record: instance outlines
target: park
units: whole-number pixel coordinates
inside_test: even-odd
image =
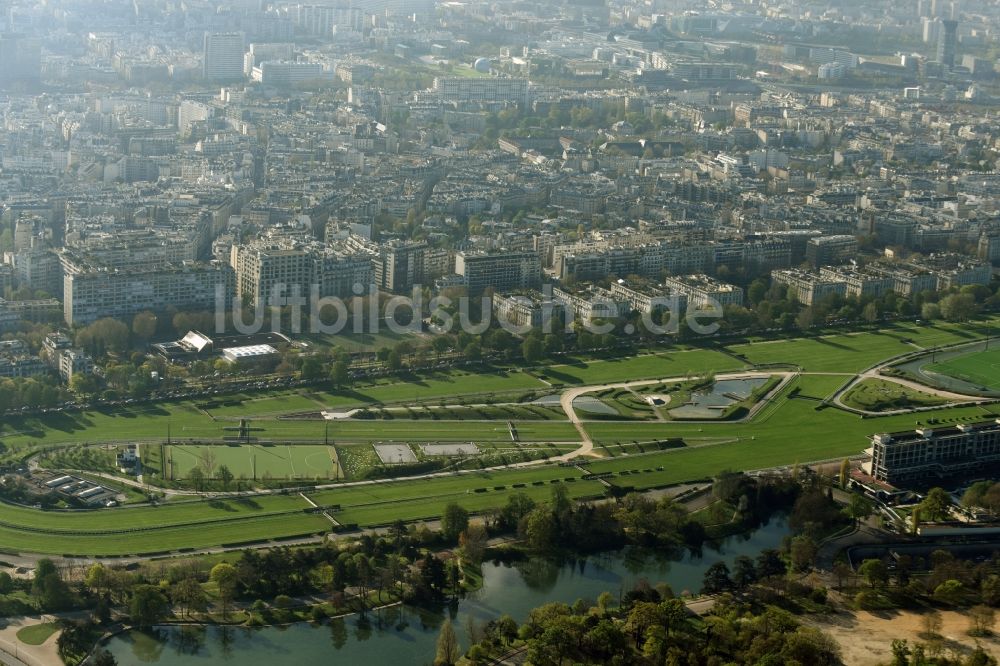
[[[314,388],[229,396],[208,402],[184,401],[9,419],[0,424],[0,454],[5,462],[39,459],[58,469],[71,465],[65,452],[137,442],[142,453],[143,488],[162,493],[157,503],[98,510],[43,510],[7,503],[0,504],[0,543],[6,551],[86,556],[140,556],[296,540],[318,540],[332,532],[438,518],[447,502],[458,502],[472,513],[496,509],[517,493],[545,498],[554,484],[563,484],[574,499],[588,499],[706,479],[725,469],[755,470],[843,459],[860,454],[872,434],[916,427],[927,420],[955,424],[997,417],[999,408],[988,394],[955,396],[898,369],[915,362],[988,388],[1000,386],[1000,351],[980,349],[989,326],[975,322],[966,325],[900,323],[880,329],[781,340],[747,339],[712,346],[659,348],[623,358],[567,358],[545,365],[437,371],[386,378],[341,390]],[[681,418],[666,412],[716,383],[724,384],[731,401],[718,409],[720,418]],[[256,430],[240,442],[228,435],[244,419]],[[193,488],[191,478],[203,478],[210,493]]]

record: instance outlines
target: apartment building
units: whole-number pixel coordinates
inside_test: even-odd
[[[657,287],[632,287],[621,281],[611,284],[609,292],[613,297],[626,303],[629,310],[647,314],[664,309],[674,311],[683,311],[687,301],[685,294],[669,293]]]
[[[315,284],[320,297],[332,296],[346,298],[368,292],[375,279],[372,254],[363,251],[347,252],[329,248],[321,244],[303,242],[292,239],[279,239],[232,246],[230,264],[235,273],[235,294],[241,302],[256,307],[261,304],[272,305],[283,305],[289,297],[299,296],[309,299]],[[275,304],[271,298],[276,295],[278,300]]]
[[[530,327],[535,328],[543,326],[547,321],[561,321],[565,306],[561,301],[546,297],[538,291],[530,290],[520,293],[492,296],[492,309],[494,313],[501,321],[520,327]]]
[[[820,276],[823,280],[844,282],[846,286],[846,295],[858,297],[867,296],[879,297],[893,290],[894,278],[852,268],[843,267],[839,268],[829,267],[822,267],[820,271]]]
[[[203,43],[202,75],[204,80],[221,82],[241,80],[244,75],[243,67],[244,61],[244,34],[237,32],[226,33],[205,33]]]
[[[723,306],[730,305],[742,305],[744,296],[742,288],[717,280],[706,275],[695,275],[666,277],[663,284],[673,292],[686,296],[689,304],[696,308],[701,308],[714,303]]]
[[[858,250],[857,238],[850,235],[833,235],[808,239],[806,246],[806,259],[812,267],[817,268],[821,266],[838,265],[846,263],[857,256]]]
[[[66,250],[63,257],[65,267],[63,313],[67,325],[85,325],[103,317],[129,318],[142,311],[164,312],[169,308],[184,310],[215,310],[216,292],[220,288],[227,299],[233,288],[233,270],[228,266],[219,262],[207,263],[191,263],[158,267],[118,270],[102,266],[96,267],[75,258]]]
[[[794,290],[796,300],[802,304],[810,306],[828,296],[833,295],[846,296],[847,285],[844,281],[835,279],[825,278],[796,269],[789,270],[777,271],[772,272],[771,277],[774,282],[785,285]]]
[[[588,323],[598,319],[611,320],[618,319],[628,314],[629,310],[628,303],[608,290],[597,286],[590,286],[584,290],[572,292],[557,288],[553,289],[553,296],[564,304],[566,312],[575,320]]]
[[[497,292],[505,292],[540,287],[542,275],[541,262],[538,254],[533,251],[487,253],[483,252],[461,252],[457,253],[455,259],[455,272],[460,275],[470,295],[478,295],[488,288],[492,288]]]
[[[434,81],[433,89],[443,100],[460,102],[514,103],[526,109],[529,100],[528,87],[528,79],[524,78],[489,77],[477,78],[455,77],[437,77]]]

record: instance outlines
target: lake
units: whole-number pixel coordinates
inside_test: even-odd
[[[441,613],[401,606],[372,613],[367,623],[354,616],[318,625],[299,623],[285,627],[247,628],[199,627],[160,627],[152,632],[130,632],[113,638],[106,647],[122,666],[154,663],[163,666],[192,666],[230,662],[246,666],[333,664],[376,666],[432,663],[438,631],[447,613],[451,616],[464,651],[469,643],[465,629],[469,617],[482,623],[506,613],[523,622],[531,609],[548,602],[572,603],[580,597],[593,603],[604,590],[616,596],[629,590],[641,577],[653,584],[666,581],[676,593],[699,590],[705,569],[720,559],[731,565],[737,555],[755,556],[763,549],[779,547],[788,530],[784,517],[776,516],[766,525],[751,532],[726,538],[716,550],[706,548],[701,558],[686,552],[677,560],[632,547],[559,564],[539,558],[512,563],[483,563],[484,587]]]

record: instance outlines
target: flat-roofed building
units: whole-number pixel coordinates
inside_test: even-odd
[[[250,362],[257,362],[276,359],[280,356],[279,351],[270,345],[264,344],[252,345],[222,349],[222,357],[226,360],[233,363]]]
[[[824,267],[820,269],[820,278],[832,281],[843,281],[846,285],[846,295],[858,297],[867,296],[879,297],[893,290],[894,278],[845,267],[836,268],[832,267]]]
[[[535,328],[542,327],[546,322],[561,319],[565,306],[561,301],[546,297],[538,291],[528,291],[521,293],[492,296],[492,310],[501,321],[521,327],[530,327]]]
[[[629,311],[628,303],[613,294],[609,290],[595,286],[591,286],[584,290],[573,292],[557,288],[553,289],[553,296],[564,304],[567,314],[580,321],[588,323],[598,319],[614,320],[627,315]]]
[[[743,290],[738,286],[723,282],[702,274],[694,275],[670,277],[665,278],[664,285],[672,291],[686,296],[689,304],[696,308],[702,308],[708,305],[717,304],[721,306],[743,304]]]
[[[682,311],[686,306],[687,299],[685,295],[678,293],[670,293],[660,288],[653,286],[630,286],[622,281],[611,283],[610,292],[612,296],[627,303],[630,310],[645,313],[652,313],[663,309],[675,311]]]
[[[817,268],[821,266],[844,264],[857,256],[858,250],[857,238],[850,235],[834,235],[808,239],[806,246],[806,258],[812,267]]]
[[[524,108],[528,106],[528,79],[524,78],[490,77],[472,78],[464,77],[437,77],[434,81],[434,91],[442,98],[449,101],[466,102],[512,103]]]
[[[63,262],[65,268],[63,312],[66,323],[70,325],[87,324],[104,317],[128,318],[142,311],[164,312],[170,308],[181,310],[215,310],[217,291],[222,292],[227,308],[233,284],[232,269],[223,263],[189,263],[123,270],[117,270],[103,266],[93,266],[64,250]]]
[[[865,471],[877,480],[893,485],[912,483],[926,483],[939,479],[980,472],[984,466],[1000,463],[1000,419],[938,428],[924,428],[915,430],[877,434],[872,437],[871,462],[866,464]]]
[[[457,252],[455,259],[455,272],[461,275],[470,295],[478,295],[491,286],[497,292],[513,291],[540,287],[542,271],[539,253],[532,251],[486,253],[482,252]]]
[[[774,282],[785,285],[794,291],[795,297],[798,302],[810,306],[828,296],[833,295],[842,296],[846,295],[847,283],[841,280],[825,278],[815,274],[795,269],[779,271],[773,271],[771,277]]]

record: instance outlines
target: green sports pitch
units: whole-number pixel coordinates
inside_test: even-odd
[[[936,363],[927,364],[924,368],[929,371],[966,382],[991,391],[1000,390],[1000,349],[996,350],[978,351],[958,356]]]
[[[164,478],[175,480],[187,479],[194,468],[200,468],[207,478],[218,478],[220,469],[226,465],[235,479],[300,479],[305,480],[342,478],[342,473],[338,466],[337,455],[334,446],[318,445],[251,444],[227,445],[204,445],[170,444],[149,446],[155,451],[148,461],[155,467],[158,459],[160,470]]]

